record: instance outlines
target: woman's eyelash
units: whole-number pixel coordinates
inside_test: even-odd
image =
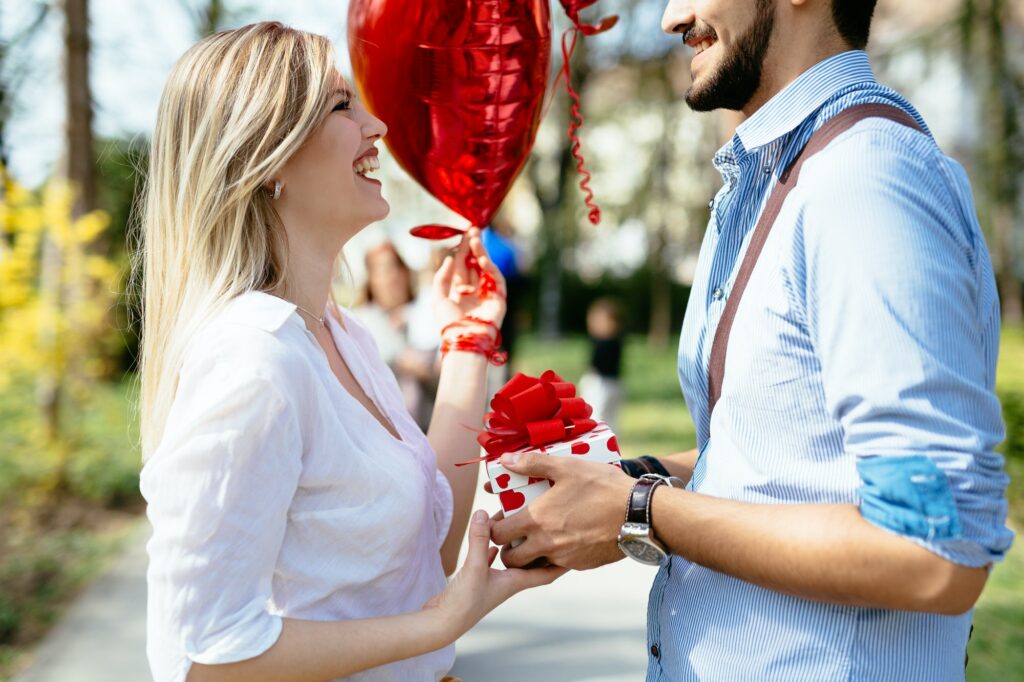
[[[338,103],[332,108],[332,112],[335,111],[346,111],[350,109],[350,100],[346,99]]]

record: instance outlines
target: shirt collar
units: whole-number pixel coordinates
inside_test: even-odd
[[[237,296],[228,303],[224,311],[225,320],[256,327],[272,333],[279,329],[292,315],[297,309],[296,305],[276,296],[260,291],[253,290],[245,292]]]
[[[850,86],[875,80],[866,52],[859,50],[851,50],[834,55],[818,63],[803,73],[774,96],[751,116],[737,127],[736,134],[746,151],[750,151],[769,143],[791,132],[839,91]]]

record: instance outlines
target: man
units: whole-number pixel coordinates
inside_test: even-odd
[[[917,112],[899,94],[876,83],[864,52],[874,4],[872,0],[671,0],[662,25],[696,50],[686,102],[695,110],[740,109],[747,117],[713,161],[725,180],[714,201],[680,340],[678,374],[697,428],[700,450],[645,462],[688,481],[686,489],[635,481],[613,467],[539,455],[507,457],[510,470],[554,480],[555,487],[512,518],[495,521],[491,532],[507,566],[522,566],[543,558],[565,567],[591,568],[629,556],[643,560],[667,551],[649,600],[649,680],[962,680],[973,606],[992,566],[1009,548],[1002,458],[992,451],[1004,434],[994,383],[999,334],[998,302],[991,267],[963,170],[939,151]],[[737,287],[755,232],[761,235],[760,251]],[[724,339],[715,339],[724,317],[731,322]]]

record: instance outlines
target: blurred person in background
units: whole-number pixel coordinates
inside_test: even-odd
[[[624,396],[621,374],[621,367],[624,343],[621,310],[617,302],[610,298],[601,298],[594,301],[588,309],[586,322],[590,349],[589,367],[579,382],[580,394],[594,409],[594,417],[608,423],[612,430],[616,430],[619,410]]]
[[[396,375],[406,407],[424,432],[428,428],[440,374],[439,331],[432,312],[429,286],[422,286],[418,295],[414,292],[414,274],[390,241],[386,241],[366,251],[365,258],[367,279],[363,294],[363,303],[353,309],[353,313],[368,329],[376,342],[382,358]],[[427,277],[431,280],[439,267],[439,263],[432,262]]]

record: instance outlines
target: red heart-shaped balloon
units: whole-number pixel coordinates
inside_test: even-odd
[[[389,126],[385,142],[402,167],[436,198],[477,226],[487,226],[528,157],[536,135],[548,78],[551,26],[548,0],[351,0],[348,19],[349,47],[356,84],[368,108]],[[419,232],[430,238],[443,238],[436,225]]]
[[[505,474],[501,474],[496,477],[495,480],[499,488],[503,489],[507,487],[510,481],[510,475],[506,473]]]
[[[525,495],[516,490],[509,490],[500,493],[499,498],[503,508],[506,512],[518,509],[524,505],[526,501]]]

